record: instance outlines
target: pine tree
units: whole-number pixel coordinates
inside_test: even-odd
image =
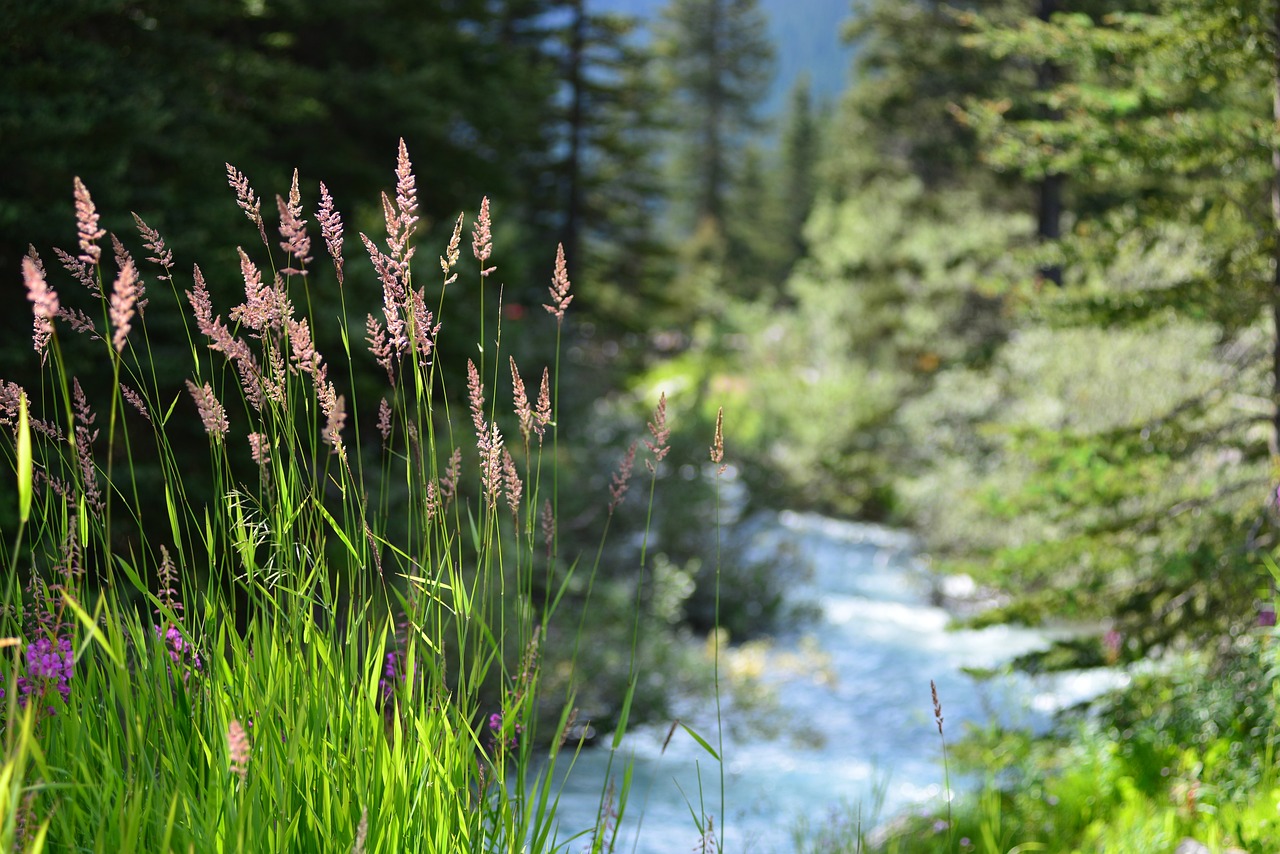
[[[774,52],[767,33],[767,21],[756,0],[672,0],[662,13],[657,32],[657,48],[665,66],[667,90],[671,93],[675,129],[679,136],[678,177],[679,196],[689,211],[685,222],[691,225],[705,219],[722,225],[731,188],[738,172],[745,133],[761,126],[756,110],[765,97],[773,71]]]

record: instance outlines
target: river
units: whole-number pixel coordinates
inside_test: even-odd
[[[817,606],[814,618],[754,653],[778,701],[778,711],[789,723],[782,734],[764,738],[758,733],[739,738],[725,732],[725,822],[721,820],[719,769],[712,756],[679,729],[663,752],[668,726],[644,727],[628,733],[614,761],[614,774],[632,762],[634,779],[616,851],[663,854],[701,850],[686,797],[697,806],[700,777],[704,812],[713,815],[724,852],[770,852],[794,851],[793,832],[802,816],[812,825],[832,820],[871,822],[943,797],[941,747],[930,695],[930,680],[936,682],[948,739],[958,738],[966,722],[986,723],[993,718],[1042,729],[1055,711],[1095,694],[1124,677],[1114,674],[1068,674],[1033,678],[1011,673],[977,681],[963,668],[995,668],[1019,654],[1048,646],[1051,636],[1043,631],[1008,626],[950,631],[951,614],[931,603],[928,577],[913,554],[911,537],[897,530],[784,511],[753,527],[756,544],[764,553],[784,540],[812,565],[811,579],[788,595]],[[607,747],[584,750],[565,781],[558,811],[561,841],[594,823],[609,757]],[[715,746],[716,722],[714,702],[700,701],[681,711],[682,719]],[[727,723],[747,714],[728,701],[723,715]],[[567,846],[569,851],[589,850],[589,839],[583,836]],[[725,669],[742,660],[740,650],[725,654]]]

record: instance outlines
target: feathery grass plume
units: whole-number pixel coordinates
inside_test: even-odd
[[[557,254],[553,276],[553,282],[549,289],[552,305],[544,304],[544,308],[555,316],[558,324],[562,322],[566,309],[574,297],[569,294],[570,282],[567,271],[567,265],[562,243],[557,248]]]
[[[934,716],[941,742],[944,767],[944,796],[946,800],[948,813],[947,824],[949,837],[953,831],[954,825],[952,813],[952,799],[949,776],[949,768],[943,724],[944,720],[942,713],[942,709],[935,682],[931,678],[930,683]]]
[[[306,220],[302,218],[302,207],[298,179],[298,170],[295,168],[287,202],[277,194],[276,199],[280,219],[281,249],[300,264],[300,268],[288,267],[281,271],[285,275],[306,275],[305,267],[312,259],[310,238],[306,231]]]
[[[474,360],[468,359],[467,370],[467,377],[469,404],[474,427],[480,444],[480,449],[484,451],[489,432],[483,411],[484,403],[483,384],[480,379]]]
[[[99,262],[101,251],[96,242],[107,233],[99,227],[99,215],[88,191],[80,178],[76,175],[74,182],[75,209],[81,253],[80,259],[89,264],[95,265]]]
[[[389,384],[395,388],[395,375],[396,357],[385,327],[372,314],[368,314],[366,320],[366,340],[370,353],[374,356],[375,360],[387,373]]]
[[[707,816],[706,826],[694,850],[700,854],[718,854],[722,851],[715,833],[713,816]]]
[[[315,348],[310,329],[309,321],[305,318],[298,320],[290,317],[286,322],[291,353],[292,363],[291,371],[300,371],[316,378],[320,376],[323,359]]]
[[[551,560],[553,554],[555,539],[555,519],[554,512],[550,499],[545,499],[540,514],[540,525],[544,543],[547,560]]]
[[[63,319],[75,332],[89,335],[94,340],[102,340],[92,319],[84,312],[78,309],[63,306],[59,309],[58,318]]]
[[[481,264],[481,273],[482,279],[495,271],[496,267],[485,268],[484,265],[492,255],[492,241],[490,215],[490,204],[487,196],[482,198],[479,216],[473,228],[473,235],[472,239],[474,256]]]
[[[495,422],[489,426],[486,438],[477,442],[481,457],[481,480],[490,509],[495,508],[503,488],[503,472],[502,457],[504,449],[504,440],[497,423]]]
[[[325,184],[320,182],[321,200],[316,216],[321,228],[321,233],[334,264],[337,281],[340,287],[344,284],[343,263],[343,224],[340,214],[336,209],[331,195]]]
[[[117,271],[122,272],[127,268],[132,268],[135,288],[137,292],[135,296],[138,311],[144,314],[148,301],[145,297],[145,284],[138,272],[137,267],[130,252],[114,233],[110,234]]]
[[[612,475],[610,490],[611,499],[607,509],[610,516],[623,501],[628,488],[638,444],[633,441],[626,454],[620,462],[618,469]]]
[[[538,400],[535,412],[535,423],[534,428],[540,440],[544,437],[545,428],[552,422],[552,412],[550,396],[549,369],[545,368],[541,380]]]
[[[216,441],[220,441],[229,431],[229,424],[224,408],[215,395],[210,384],[206,382],[202,387],[196,385],[189,379],[184,382],[196,404],[207,434]]]
[[[540,660],[541,634],[541,625],[535,624],[521,659],[521,669],[515,681],[515,691],[511,705],[517,707],[522,704],[527,694],[534,687]]]
[[[455,448],[451,454],[444,473],[440,476],[440,493],[442,504],[446,505],[456,497],[461,475],[461,462],[462,456],[460,448]]]
[[[534,414],[524,384],[513,356],[508,356],[511,370],[514,407],[519,423],[519,428],[526,445],[529,441],[534,419]]]
[[[93,457],[92,445],[99,435],[99,430],[90,430],[97,416],[92,412],[78,379],[73,378],[73,392],[75,416],[75,443],[78,461],[83,481],[84,497],[91,507],[100,512],[105,507],[99,487]]]
[[[442,501],[439,489],[434,481],[427,483],[426,493],[424,503],[426,522],[429,523],[433,522],[442,508]],[[375,549],[375,558],[377,557],[377,553]]]
[[[251,457],[256,464],[261,467],[268,465],[270,462],[270,456],[271,442],[267,434],[259,432],[251,432],[247,438],[250,448]]]
[[[464,220],[464,215],[459,213],[445,254],[439,258],[443,274],[445,274],[444,287],[450,284],[457,279],[457,274],[452,272],[460,257],[460,247],[461,232]]]
[[[74,593],[79,590],[79,582],[84,577],[85,571],[83,560],[83,552],[78,536],[78,515],[75,510],[68,514],[67,530],[62,540],[58,561],[54,569],[59,582],[50,586],[51,591],[68,591]]]
[[[158,580],[160,587],[157,594],[157,599],[177,615],[182,615],[184,608],[180,593],[177,589],[178,577],[176,567],[166,546],[160,545],[161,562],[158,572]],[[157,608],[156,613],[159,617],[161,612]]]
[[[214,317],[207,287],[201,269],[197,264],[194,268],[194,290],[185,291],[196,318],[198,331],[210,340],[209,348],[224,355],[235,366],[241,378],[241,383],[247,399],[257,412],[261,412],[266,399],[262,374],[253,353],[243,339],[233,336],[219,317]]]
[[[14,426],[18,423],[23,395],[30,401],[30,397],[19,384],[0,379],[0,426]],[[65,440],[65,435],[58,425],[35,417],[28,412],[28,422],[30,427],[55,442],[60,443]],[[47,476],[44,471],[36,470],[37,479]]]
[[[0,380],[0,426],[13,426],[18,423],[22,401],[25,391],[19,384],[5,380]]]
[[[121,393],[125,400],[131,404],[139,413],[145,419],[149,422],[152,420],[148,410],[139,393],[134,389],[122,382],[119,386]]]
[[[715,427],[713,444],[710,450],[710,459],[713,464],[718,464],[717,474],[723,474],[728,466],[723,464],[724,452],[723,429],[723,407],[718,408]]]
[[[345,456],[345,449],[342,443],[341,433],[344,428],[347,416],[344,396],[335,394],[332,383],[327,383],[324,388],[324,392],[321,396],[321,406],[326,419],[326,426],[323,433],[325,440],[331,447],[331,453],[341,456]]]
[[[117,353],[121,353],[131,330],[131,324],[142,290],[134,262],[126,253],[123,262],[113,286],[109,313],[113,331],[112,345]]]
[[[23,257],[22,266],[24,281],[32,307],[34,324],[33,345],[35,352],[41,356],[42,363],[47,354],[47,349],[53,335],[53,320],[59,313],[59,302],[56,292],[47,284],[43,269],[38,260],[29,255]]]
[[[227,736],[230,771],[239,776],[242,781],[247,780],[248,766],[251,751],[249,738],[243,727],[238,720],[234,719],[228,725]]]
[[[647,460],[646,464],[651,472],[656,472],[656,464],[665,458],[670,449],[669,442],[670,431],[666,424],[666,401],[664,391],[655,410],[654,420],[648,423],[648,428],[653,437],[653,441],[645,440],[646,447],[653,455],[653,460]]]
[[[392,425],[391,426],[392,412],[391,407],[386,398],[384,397],[380,400],[379,407],[377,426],[385,448],[390,438]]]
[[[387,349],[385,353],[388,360],[399,360],[408,346],[403,310],[406,295],[400,267],[395,260],[381,252],[370,238],[362,232],[360,236],[383,286],[383,311],[386,322]],[[375,323],[371,320],[368,326],[371,332],[375,329]],[[383,363],[379,356],[379,364]]]
[[[246,176],[230,164],[226,163],[228,182],[231,188],[235,191],[238,204],[249,220],[257,226],[264,246],[269,246],[261,210],[261,201],[252,189]]]
[[[93,271],[93,265],[59,248],[55,247],[53,251],[65,269],[83,286],[96,296],[102,297],[103,293]]]
[[[417,205],[416,183],[404,138],[399,139],[396,171],[396,202],[395,213],[387,215],[388,244],[395,256],[406,264],[414,251],[408,247],[408,242],[415,230]]]
[[[277,275],[270,286],[265,284],[260,271],[243,249],[238,247],[242,275],[245,285],[245,302],[231,309],[228,316],[253,331],[261,333],[271,330],[283,330],[288,319],[293,316],[294,309],[282,279]]]
[[[367,806],[362,807],[361,819],[357,827],[355,840],[352,850],[352,854],[365,854],[365,850],[368,828],[368,813]]]
[[[416,290],[410,290],[408,305],[412,319],[411,331],[413,344],[417,354],[419,366],[424,370],[429,368],[436,338],[441,327],[438,322],[433,325],[434,315],[426,306],[424,290],[420,288]]]
[[[149,226],[137,213],[133,211],[132,215],[136,225],[143,239],[144,247],[154,254],[145,259],[157,264],[166,270],[166,274],[157,277],[159,281],[171,280],[171,275],[167,272],[173,267],[173,259],[172,252],[166,247],[165,242],[157,230]]]
[[[519,506],[523,488],[514,460],[508,450],[504,448],[502,452],[502,474],[508,503],[516,524],[517,533],[519,529]]]

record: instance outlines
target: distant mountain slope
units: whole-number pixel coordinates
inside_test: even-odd
[[[807,71],[818,99],[833,99],[846,87],[853,51],[841,41],[843,26],[851,15],[852,0],[759,0],[769,18],[771,31],[777,51],[777,77],[765,112],[775,112],[785,104],[785,96],[800,75]],[[649,22],[657,16],[667,0],[588,0],[588,7],[594,11],[614,11],[635,15]]]

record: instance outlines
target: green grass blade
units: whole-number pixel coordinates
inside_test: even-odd
[[[19,420],[17,436],[17,469],[20,522],[25,525],[29,518],[33,489],[33,463],[30,430],[28,418],[27,395],[22,393],[19,400]]]

